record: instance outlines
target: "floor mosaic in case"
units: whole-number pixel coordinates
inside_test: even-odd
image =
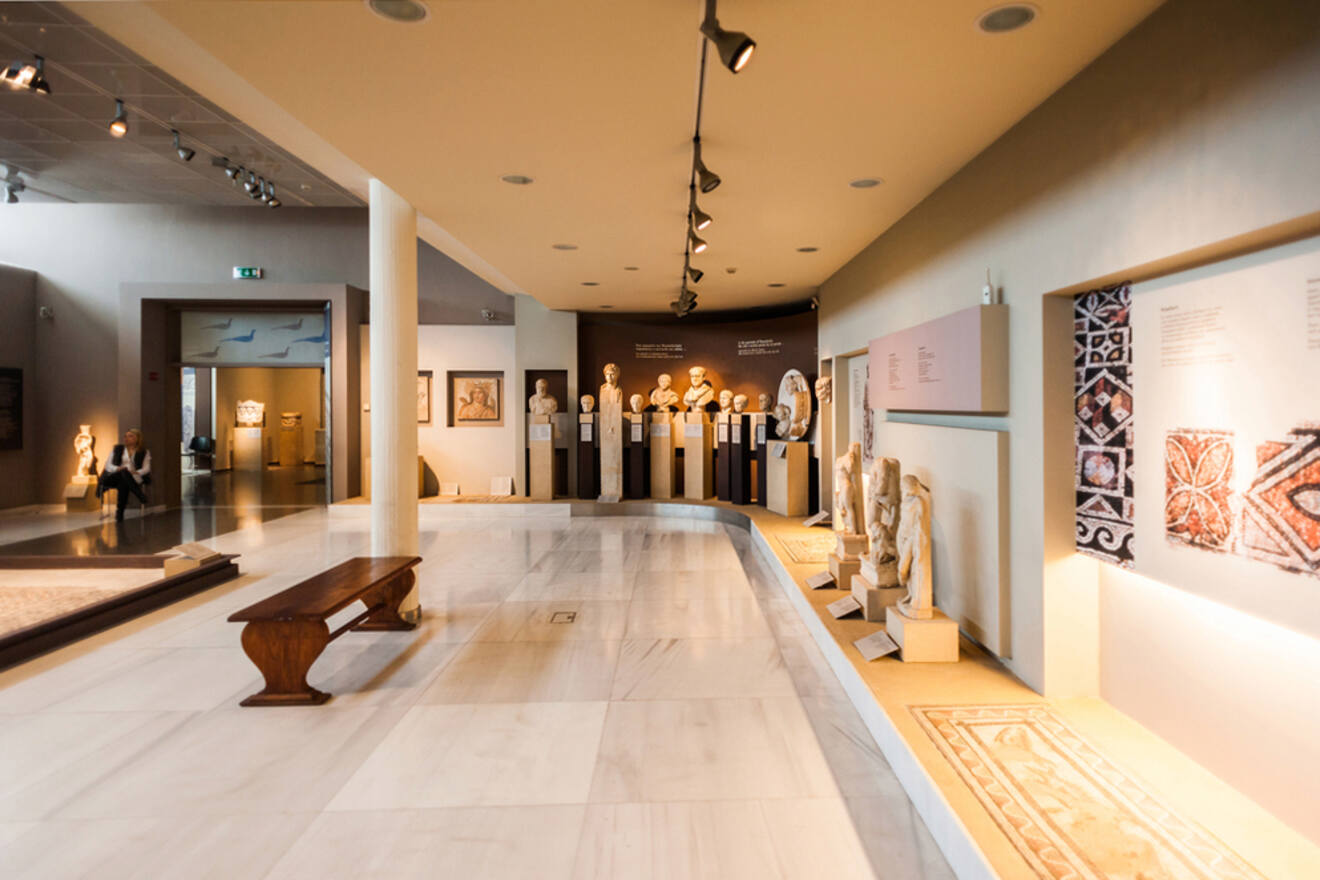
[[[1167,432],[1165,442],[1165,533],[1169,540],[1211,550],[1226,551],[1232,547],[1234,493],[1231,487],[1234,466],[1233,433],[1227,431],[1178,429]]]
[[[1257,446],[1257,469],[1250,488],[1244,493],[1240,551],[1250,558],[1272,563],[1290,571],[1320,575],[1320,425],[1311,424],[1297,427],[1283,441],[1270,441]]]

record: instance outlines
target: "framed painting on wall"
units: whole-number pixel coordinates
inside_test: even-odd
[[[432,390],[432,371],[418,371],[417,384],[417,419],[419,424],[430,424],[432,420],[431,394]]]
[[[503,371],[450,371],[448,375],[448,400],[449,422],[450,427],[471,426],[499,427],[503,425]]]

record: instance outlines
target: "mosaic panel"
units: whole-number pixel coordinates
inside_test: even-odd
[[[1168,540],[1216,551],[1231,550],[1234,518],[1232,481],[1234,464],[1232,431],[1178,429],[1167,432],[1165,442],[1165,533]]]
[[[1320,425],[1304,425],[1294,429],[1283,441],[1270,441],[1257,446],[1257,469],[1250,487],[1244,494],[1240,552],[1251,558],[1272,563],[1287,570],[1320,576]]]

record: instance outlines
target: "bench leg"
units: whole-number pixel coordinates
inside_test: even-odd
[[[242,700],[241,706],[318,705],[327,701],[331,695],[313,688],[307,683],[306,675],[329,641],[328,627],[323,621],[250,621],[243,628],[241,640],[243,650],[265,677],[265,689]]]
[[[418,624],[402,618],[398,610],[401,603],[411,590],[415,581],[415,574],[409,570],[402,573],[396,578],[381,585],[363,597],[363,601],[369,608],[379,606],[361,623],[354,627],[355,630],[372,631],[414,630]]]

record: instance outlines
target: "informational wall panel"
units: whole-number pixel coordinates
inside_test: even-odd
[[[1009,617],[1007,478],[1007,434],[1003,432],[877,420],[874,455],[899,459],[903,474],[915,474],[932,492],[932,523],[933,581],[936,605],[957,622],[962,629],[998,656],[1011,657]]]
[[[872,408],[877,409],[964,412],[1004,412],[1008,411],[1007,305],[991,305],[970,308],[874,339],[869,344]]]
[[[1133,400],[1137,416],[1135,493],[1136,571],[1320,636],[1320,251],[1313,240],[1134,286],[1132,314],[1133,365],[1142,378]]]

